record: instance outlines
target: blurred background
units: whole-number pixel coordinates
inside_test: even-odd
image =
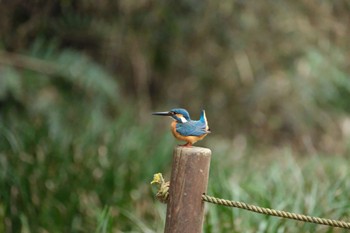
[[[300,1],[198,1],[194,0],[164,1],[151,0],[85,1],[60,0],[42,1],[1,0],[0,8],[0,232],[163,232],[166,205],[156,202],[150,183],[154,173],[162,172],[168,181],[173,147],[181,142],[174,140],[169,131],[170,119],[151,116],[151,111],[166,111],[178,106],[188,109],[193,119],[197,119],[201,109],[205,109],[212,133],[196,145],[210,148],[213,153],[208,194],[219,197],[328,218],[350,220],[348,169],[350,126],[350,2],[346,0]],[[267,217],[208,204],[204,232],[342,232],[341,230]]]

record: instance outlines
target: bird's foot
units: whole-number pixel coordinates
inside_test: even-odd
[[[188,147],[192,147],[192,143],[188,142],[186,144],[182,145],[179,146]]]

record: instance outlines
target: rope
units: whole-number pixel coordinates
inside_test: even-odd
[[[267,208],[257,206],[244,203],[244,202],[235,201],[231,201],[210,196],[203,194],[202,197],[203,201],[215,204],[243,209],[261,214],[264,214],[274,216],[306,222],[331,226],[333,227],[337,227],[341,228],[350,229],[350,223],[342,221],[315,217],[299,214]]]
[[[341,228],[350,229],[350,222],[346,222],[342,221],[323,218],[315,217],[283,211],[266,208],[244,203],[244,202],[226,200],[206,195],[207,194],[202,194],[202,200],[206,202],[224,206],[238,208],[262,214],[274,216],[284,218],[307,222]],[[157,199],[164,203],[167,203],[169,196],[169,190],[170,184],[169,182],[165,182],[163,178],[161,173],[154,174],[154,178],[151,184],[158,184],[159,189],[156,195]]]

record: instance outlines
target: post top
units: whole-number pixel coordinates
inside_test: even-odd
[[[209,155],[207,154],[211,155],[211,150],[207,148],[201,147],[196,147],[194,146],[190,147],[180,146],[176,146],[174,150],[178,152],[180,152],[180,151],[187,154],[204,154]]]

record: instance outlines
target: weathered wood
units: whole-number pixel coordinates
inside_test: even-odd
[[[165,229],[164,233],[198,233],[202,232],[204,213],[204,204],[202,201],[202,194],[206,192],[207,188],[211,155],[211,150],[206,148],[196,147],[183,147],[179,146],[174,149],[172,169],[169,194],[169,200],[167,206],[167,211]]]

